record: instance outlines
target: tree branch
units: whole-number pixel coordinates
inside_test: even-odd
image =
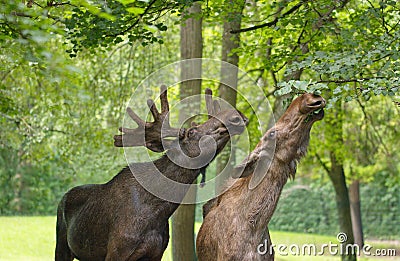
[[[381,136],[379,132],[374,124],[373,119],[366,111],[365,107],[358,98],[356,100],[360,107],[366,120],[368,120],[371,124],[371,126],[375,134],[382,146],[385,151],[386,155],[390,155],[390,151],[389,150],[385,144],[382,137]]]
[[[251,31],[266,27],[270,27],[274,26],[278,23],[280,19],[285,17],[293,13],[300,8],[303,4],[307,2],[308,1],[301,1],[286,12],[281,15],[280,17],[276,17],[273,21],[258,25],[250,27],[237,30],[231,30],[230,33],[233,34],[237,34],[239,33]]]
[[[341,79],[333,80],[335,79],[322,80],[315,82],[318,83],[334,83],[338,84],[345,83],[350,83],[354,82],[357,83],[361,81],[368,81],[374,79],[385,79],[388,77],[378,76],[376,77],[369,77],[361,78],[345,79]]]
[[[317,158],[317,159],[325,171],[329,174],[330,172],[330,170],[325,162],[324,163],[318,153],[315,153],[315,155]]]
[[[157,0],[152,0],[146,8],[143,13],[139,15],[139,16],[135,22],[127,28],[116,34],[109,35],[105,35],[108,36],[115,37],[121,35],[122,35],[131,30],[138,24],[143,17],[145,15],[149,12],[150,8],[154,5]]]
[[[68,133],[66,131],[53,128],[51,128],[45,131],[49,132],[53,132],[62,133],[60,134],[68,135]]]

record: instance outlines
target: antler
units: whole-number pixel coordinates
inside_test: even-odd
[[[162,152],[167,149],[168,145],[172,143],[172,141],[163,139],[167,137],[177,137],[183,135],[183,129],[173,128],[170,127],[169,116],[169,105],[167,95],[167,87],[163,84],[160,88],[161,114],[157,109],[153,100],[151,99],[147,100],[147,104],[153,116],[154,120],[153,122],[147,122],[143,120],[129,107],[127,108],[127,112],[131,119],[137,123],[138,127],[134,129],[121,127],[119,129],[123,134],[114,136],[114,145],[117,147],[126,147],[143,146],[155,152]]]
[[[206,105],[208,113],[208,117],[209,119],[213,117],[219,112],[221,111],[221,109],[218,101],[217,100],[213,100],[212,95],[212,90],[208,88],[206,88],[205,93],[205,97]]]

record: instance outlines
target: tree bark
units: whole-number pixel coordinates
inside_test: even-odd
[[[345,173],[344,171],[343,160],[339,154],[340,148],[336,147],[332,147],[330,150],[330,156],[331,166],[328,172],[331,181],[334,187],[336,200],[338,218],[339,222],[340,232],[346,234],[347,239],[342,243],[344,247],[343,249],[347,249],[347,246],[354,244],[354,239],[352,227],[352,221],[350,211],[350,203],[348,189],[346,183]],[[334,146],[340,146],[344,143],[343,138],[343,114],[341,102],[338,102],[334,115],[331,115],[326,119],[327,123],[331,125],[327,134],[330,136],[332,144],[337,144]],[[341,255],[341,259],[345,261],[352,261],[356,260],[356,253],[347,253],[344,251]]]
[[[172,250],[173,260],[185,260],[189,261],[196,260],[194,238],[195,204],[188,204],[186,205],[181,205],[174,214],[172,218]],[[181,59],[202,58],[202,20],[198,16],[182,21],[181,30],[181,41],[180,45],[181,51]],[[180,86],[180,100],[196,95],[201,93],[201,69],[201,61],[190,63],[186,63],[181,68],[181,79],[186,79],[195,78],[198,80],[193,80],[183,81]],[[181,109],[179,117],[181,123],[187,119],[190,112],[199,111],[200,105],[200,98],[196,102],[186,104],[189,105]],[[185,10],[187,14],[201,14],[201,3],[195,2],[193,5]],[[193,202],[197,193],[196,189],[190,189],[185,197],[184,201],[192,199]]]
[[[359,190],[360,184],[359,180],[353,180],[349,187],[349,193],[351,212],[352,225],[354,237],[355,244],[357,244],[360,248],[361,249],[364,245],[364,241],[362,223],[361,213],[360,194]]]
[[[231,34],[231,30],[239,30],[241,26],[241,20],[242,12],[246,1],[225,0],[225,4],[230,11],[226,15],[224,21],[222,39],[222,48],[221,59],[224,63],[221,63],[221,82],[219,86],[219,97],[236,109],[238,77],[238,68],[239,58],[237,54],[232,52],[232,51],[240,46],[240,34]],[[224,149],[217,158],[216,173],[221,173],[229,161],[230,157],[234,157],[235,153],[230,150],[235,148],[228,143]],[[216,183],[216,192],[218,193],[223,185]],[[235,159],[231,158],[231,163],[235,164]],[[225,182],[221,181],[219,182],[223,183]]]
[[[17,158],[18,158],[18,162],[16,170],[17,170],[13,178],[14,180],[15,187],[14,188],[14,197],[13,202],[15,205],[14,204],[14,208],[18,213],[22,214],[24,211],[22,196],[23,198],[22,193],[24,189],[24,168],[27,164],[23,158],[25,152],[21,147],[18,151]]]
[[[354,240],[352,228],[352,223],[350,211],[350,204],[348,190],[346,185],[345,176],[343,165],[341,162],[339,162],[332,151],[330,157],[332,166],[330,170],[329,175],[334,187],[336,196],[336,203],[337,207],[340,230],[340,232],[345,233],[348,239],[342,244],[346,247],[348,245],[354,244]],[[352,261],[357,259],[355,253],[342,253],[341,258],[346,261]]]

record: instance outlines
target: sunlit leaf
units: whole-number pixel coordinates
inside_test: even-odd
[[[144,9],[143,8],[135,7],[130,7],[125,9],[127,10],[127,11],[134,14],[135,15],[139,15],[144,13]]]

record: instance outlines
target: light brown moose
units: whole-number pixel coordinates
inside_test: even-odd
[[[60,202],[57,213],[56,244],[55,261],[70,261],[74,259],[89,261],[105,260],[124,261],[153,261],[160,260],[168,244],[169,236],[168,219],[177,208],[187,191],[186,187],[178,191],[164,186],[159,180],[162,176],[179,183],[191,184],[207,166],[209,161],[198,168],[188,168],[175,163],[170,156],[178,159],[187,157],[191,163],[200,154],[212,154],[208,157],[211,161],[224,147],[229,140],[231,135],[242,134],[248,119],[235,109],[220,111],[217,102],[212,100],[210,89],[206,90],[206,101],[209,114],[209,118],[205,123],[185,129],[171,128],[169,124],[169,109],[166,86],[161,88],[161,114],[156,108],[152,100],[147,101],[155,122],[146,122],[139,118],[132,110],[128,108],[128,114],[138,125],[137,129],[120,128],[124,134],[115,136],[115,146],[144,146],[156,152],[161,152],[168,149],[167,153],[153,162],[133,163],[122,170],[110,181],[104,184],[94,184],[75,187],[66,193]],[[142,186],[143,182],[154,185],[159,189],[172,193],[175,198],[172,202],[154,195],[148,191]],[[201,141],[206,137],[214,139],[216,151],[208,150],[206,146],[201,147]],[[166,137],[178,137],[172,141]]]
[[[294,100],[283,115],[272,128],[267,131],[256,147],[241,164],[234,169],[237,176],[242,178],[230,180],[231,187],[218,197],[205,204],[203,208],[203,214],[204,220],[197,237],[197,253],[199,261],[241,261],[274,260],[274,253],[270,251],[271,242],[267,226],[274,212],[283,187],[290,176],[294,178],[298,161],[305,155],[308,146],[311,128],[314,122],[322,119],[324,115],[325,100],[321,96],[305,93]]]

